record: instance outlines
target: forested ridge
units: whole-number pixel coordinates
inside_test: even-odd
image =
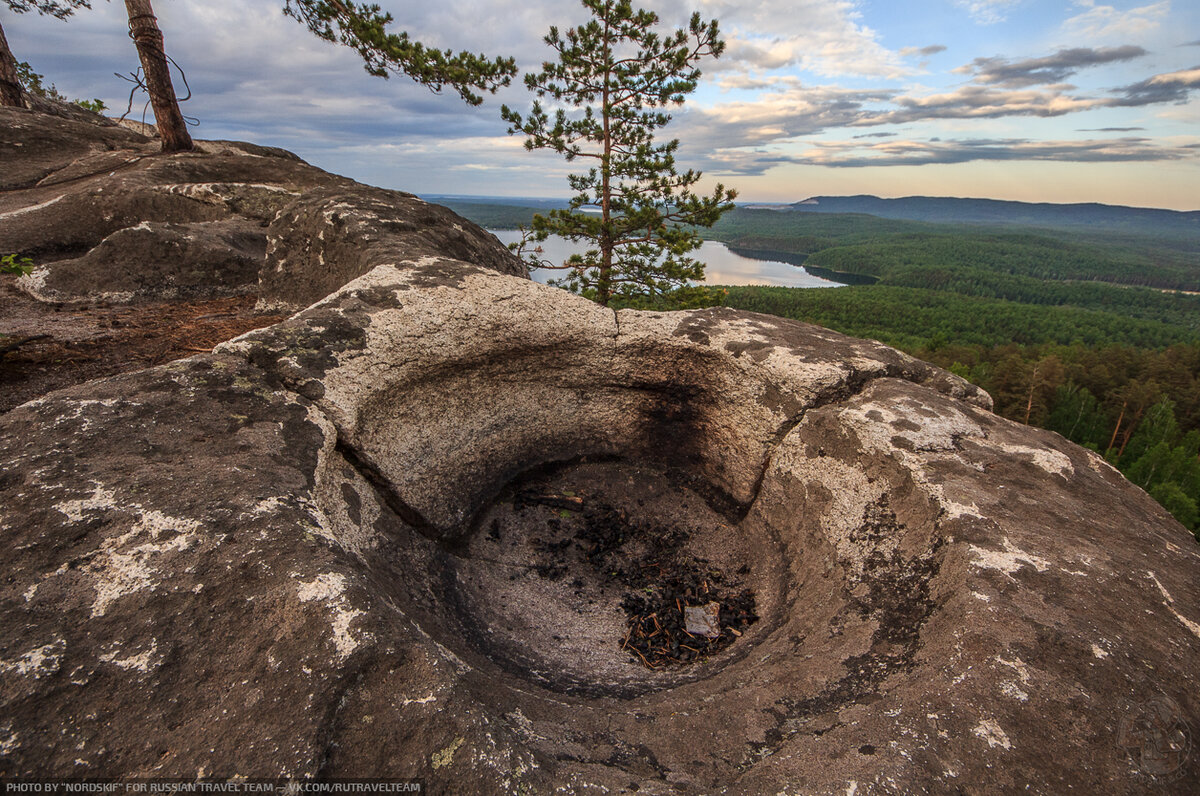
[[[1090,309],[1060,304],[1048,305],[986,298],[930,289],[876,285],[824,290],[766,287],[728,287],[727,305],[807,321],[853,335],[877,339],[952,371],[987,390],[995,400],[995,412],[1011,419],[1047,428],[1100,453],[1200,537],[1200,335],[1195,327],[1200,316],[1200,296],[1136,296],[1109,309]],[[1163,320],[1131,317],[1133,311],[1148,316],[1158,300],[1163,302]]]
[[[745,255],[794,263],[842,281],[874,282],[821,290],[778,287],[727,287],[728,306],[811,322],[855,336],[876,339],[957,373],[991,393],[1002,416],[1056,431],[1071,440],[1099,452],[1200,536],[1200,295],[1189,294],[1200,289],[1200,234],[1173,227],[1165,230],[1139,229],[1132,222],[1104,230],[916,221],[857,214],[816,213],[737,208],[704,234]],[[511,228],[526,222],[536,208],[452,202],[454,209],[486,227]]]
[[[873,277],[876,283],[826,290],[765,287],[728,287],[728,305],[803,320],[853,335],[877,339],[958,373],[992,393],[999,415],[1050,429],[1099,452],[1200,537],[1200,296],[1182,292],[1200,290],[1200,238],[1173,229],[1168,233],[1035,228],[937,224],[857,216],[749,211],[720,230],[730,245],[793,262],[837,272]]]

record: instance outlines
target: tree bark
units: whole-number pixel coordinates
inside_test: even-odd
[[[162,140],[162,151],[169,152],[192,150],[193,145],[176,98],[165,53],[163,36],[157,24],[150,0],[125,0],[129,19],[130,31],[139,55],[159,134]]]
[[[17,63],[9,48],[2,26],[0,26],[0,106],[23,107],[22,89],[17,76]]]

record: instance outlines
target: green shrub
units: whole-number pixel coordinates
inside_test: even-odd
[[[34,267],[33,261],[27,257],[20,257],[14,254],[0,256],[0,273],[6,274],[25,275],[31,272]]]

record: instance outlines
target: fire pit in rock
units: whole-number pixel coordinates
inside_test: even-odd
[[[738,531],[739,517],[722,515],[668,472],[627,462],[611,461],[563,466],[515,481],[481,516],[477,532],[472,535],[457,570],[463,622],[480,648],[512,670],[520,669],[552,688],[583,692],[632,693],[702,676],[739,657],[755,642],[750,628],[758,620],[756,600],[769,608],[778,603],[779,586],[766,576],[778,570],[778,548],[768,541],[745,536]],[[687,613],[703,612],[711,605],[717,609],[712,633],[688,631]]]

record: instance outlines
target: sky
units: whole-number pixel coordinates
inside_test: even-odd
[[[1042,202],[1094,202],[1187,210],[1200,210],[1200,2],[1173,0],[646,0],[639,5],[658,13],[664,31],[683,24],[694,10],[718,22],[728,47],[722,57],[701,62],[702,82],[658,137],[679,139],[678,164],[704,172],[701,189],[720,182],[739,191],[741,201],[789,202],[820,195],[959,196]],[[243,140],[290,149],[315,165],[371,184],[423,194],[565,197],[571,165],[549,152],[527,152],[499,117],[502,102],[524,111],[533,99],[519,82],[471,108],[451,90],[437,95],[402,75],[385,80],[366,74],[356,53],[318,39],[282,12],[283,0],[155,0],[168,52],[183,67],[192,95],[182,110],[197,121],[192,137]],[[69,97],[100,98],[118,115],[128,107],[130,84],[117,77],[138,67],[122,2],[95,1],[65,22],[0,6],[0,21],[14,54]],[[523,72],[535,71],[552,53],[542,40],[551,24],[567,29],[588,19],[583,6],[571,0],[442,0],[436,3],[380,1],[398,29],[431,46],[515,57]],[[131,118],[142,118],[145,97],[134,100]]]

